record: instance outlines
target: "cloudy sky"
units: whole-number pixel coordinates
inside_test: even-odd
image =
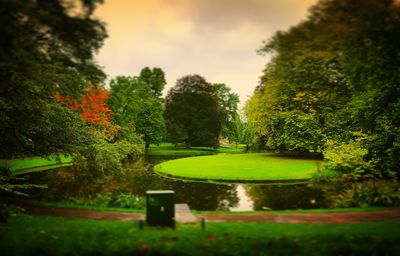
[[[178,78],[188,74],[198,74],[206,78],[207,82],[218,83],[224,83],[231,87],[233,91],[239,94],[242,104],[252,93],[257,84],[263,68],[268,61],[270,57],[257,55],[256,50],[261,47],[263,40],[268,40],[277,30],[286,30],[291,26],[295,25],[306,18],[308,8],[318,0],[106,0],[104,4],[98,7],[95,15],[107,24],[109,36],[106,40],[104,45],[97,55],[97,61],[103,67],[110,78],[120,75],[136,76],[144,66],[162,68],[166,74],[167,84],[164,94],[173,86]]]

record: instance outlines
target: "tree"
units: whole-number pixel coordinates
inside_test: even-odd
[[[104,26],[101,22],[92,18],[92,14],[97,4],[102,1],[94,0],[82,0],[82,9],[74,8],[74,1],[67,5],[62,1],[53,1],[41,0],[35,1],[7,0],[1,2],[0,15],[0,25],[2,32],[0,43],[0,134],[0,157],[6,158],[27,155],[48,154],[61,151],[66,152],[72,152],[84,142],[84,126],[74,113],[61,105],[53,96],[56,92],[78,98],[87,84],[98,84],[106,77],[93,60],[93,53],[99,49],[106,34]]]
[[[129,77],[119,76],[112,80],[110,84],[111,92],[109,100],[110,107],[114,113],[114,122],[122,127],[126,128],[126,130],[121,132],[119,136],[128,137],[133,133],[138,133],[142,136],[147,148],[150,143],[160,143],[164,137],[165,133],[165,124],[163,118],[163,111],[160,99],[155,97],[152,90],[150,90],[151,86],[140,79],[136,77]]]
[[[164,116],[166,122],[168,139],[174,143],[185,142],[187,147],[194,146],[218,146],[220,133],[222,128],[223,112],[219,106],[218,99],[212,86],[202,77],[198,75],[188,75],[179,79],[174,87],[170,89],[166,98],[166,107]]]
[[[377,0],[364,1],[352,0],[323,0],[312,8],[308,19],[285,32],[278,32],[269,42],[265,42],[260,52],[272,54],[273,58],[264,70],[260,85],[246,105],[246,113],[255,138],[272,149],[328,152],[332,152],[339,148],[349,148],[355,152],[363,152],[361,159],[368,165],[368,171],[382,174],[387,177],[392,177],[394,173],[400,174],[398,162],[400,153],[399,140],[400,123],[398,118],[400,97],[398,86],[400,82],[400,76],[397,69],[400,65],[400,48],[394,42],[400,41],[400,5],[395,1],[389,0],[385,1]],[[362,143],[355,143],[360,134],[368,138]],[[335,159],[347,159],[343,156]]]
[[[115,142],[115,136],[121,129],[119,125],[112,123],[112,118],[113,114],[111,109],[108,106],[107,101],[109,97],[109,93],[101,86],[97,87],[91,86],[86,87],[86,94],[82,95],[80,100],[75,100],[71,97],[67,96],[62,96],[58,94],[55,95],[56,99],[76,113],[90,126],[92,133],[96,133],[98,137],[105,139],[109,142]]]
[[[78,112],[81,117],[89,124],[105,126],[111,126],[112,111],[108,108],[107,104],[107,100],[109,96],[108,92],[102,87],[97,87],[89,86],[86,90],[86,94],[84,94],[79,102],[77,102],[70,97],[66,96],[62,96],[58,94],[55,96],[62,104],[67,106],[72,110]]]
[[[141,80],[149,86],[150,93],[152,93],[158,99],[161,95],[165,85],[166,85],[165,74],[161,68],[154,68],[152,69],[148,67],[146,67],[142,69],[140,73],[139,78]]]
[[[238,142],[238,132],[239,127],[237,122],[239,117],[237,111],[239,100],[238,94],[232,92],[230,88],[224,84],[218,83],[216,84],[211,84],[214,88],[214,94],[218,99],[218,101],[220,108],[223,112],[222,132],[222,136],[229,139],[230,142]]]

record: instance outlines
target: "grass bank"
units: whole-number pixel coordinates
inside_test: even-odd
[[[172,156],[176,155],[189,156],[194,156],[211,155],[219,153],[243,153],[245,147],[242,145],[236,148],[228,147],[220,147],[216,148],[206,147],[195,147],[187,148],[181,144],[175,145],[171,143],[160,143],[159,145],[151,144],[149,148],[146,152],[147,155],[156,156],[158,155],[163,156],[169,155]]]
[[[91,255],[95,254],[102,255],[244,255],[389,255],[397,255],[400,251],[400,222],[384,222],[349,224],[321,225],[299,224],[272,224],[206,223],[206,230],[201,230],[199,226],[178,226],[176,230],[149,228],[140,231],[137,223],[84,220],[55,217],[31,216],[18,216],[10,218],[8,223],[0,223],[0,246],[3,255]]]
[[[317,160],[302,159],[268,154],[264,153],[256,154],[223,154],[217,155],[178,159],[164,162],[155,166],[154,169],[158,174],[174,177],[181,178],[207,180],[222,181],[278,181],[303,180],[311,178],[312,174],[317,170],[318,164]]]
[[[28,173],[33,172],[47,170],[67,166],[71,166],[73,159],[69,156],[62,155],[60,156],[52,156],[47,158],[43,157],[22,158],[20,159],[4,159],[0,160],[0,168],[5,169],[11,171],[12,175],[16,175]]]

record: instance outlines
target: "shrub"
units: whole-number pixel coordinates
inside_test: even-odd
[[[121,193],[119,194],[106,193],[97,195],[95,198],[80,198],[72,197],[68,199],[68,202],[79,205],[92,206],[110,208],[117,208],[140,209],[145,209],[145,199],[141,197],[138,197],[130,193]]]
[[[400,186],[398,183],[376,182],[369,181],[371,182],[359,183],[354,183],[352,188],[344,190],[343,192],[333,197],[334,207],[357,207],[380,206],[400,206]]]
[[[311,180],[314,182],[326,182],[338,180],[342,175],[340,172],[334,170],[326,169],[322,169],[324,170],[319,170],[313,174]]]
[[[112,201],[109,202],[109,206],[112,207],[122,208],[139,209],[144,209],[146,205],[145,204],[145,199],[143,198],[137,197],[132,194],[128,193],[126,194],[120,194],[115,196]]]
[[[338,174],[344,178],[356,181],[374,176],[379,176],[375,171],[374,166],[374,162],[367,159],[368,149],[364,145],[364,140],[369,138],[360,134],[359,137],[355,140],[350,141],[346,143],[338,144],[331,140],[327,141],[327,147],[324,152],[324,156],[325,162],[322,168],[322,173],[324,172],[328,175],[333,175],[336,179]]]
[[[137,144],[131,143],[125,140],[118,141],[114,143],[110,143],[104,140],[99,140],[98,142],[92,145],[86,150],[82,154],[74,156],[76,172],[80,181],[84,183],[89,183],[96,179],[98,179],[113,175],[117,176],[123,173],[123,160],[130,158],[134,158],[143,153],[143,147]]]

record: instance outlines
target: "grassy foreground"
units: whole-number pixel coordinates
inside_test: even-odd
[[[0,223],[0,247],[3,255],[141,255],[288,255],[397,255],[400,251],[400,222],[385,222],[327,225],[293,224],[270,224],[212,223],[206,223],[206,230],[201,230],[199,226],[178,226],[176,230],[148,228],[140,231],[137,223],[123,222],[113,222],[37,216],[17,216],[10,219],[8,223]]]
[[[272,155],[263,153],[258,154],[225,154],[179,159],[164,162],[155,166],[154,170],[161,174],[181,178],[198,179],[222,181],[265,181],[302,180],[311,178],[312,173],[317,170],[317,160],[306,160]]]

